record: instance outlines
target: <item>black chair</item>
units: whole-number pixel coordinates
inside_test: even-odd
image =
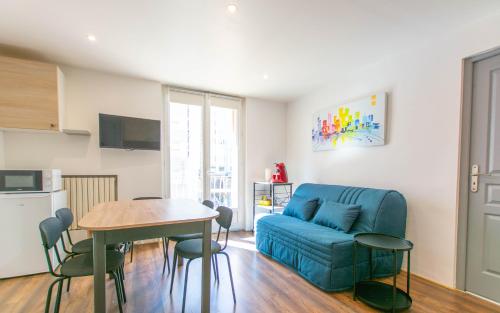
[[[168,244],[169,242],[167,237],[162,237],[162,245],[163,249],[164,259],[163,274],[165,270],[165,264],[168,264],[168,272],[170,273],[169,257],[168,252]],[[134,201],[137,200],[149,200],[162,199],[162,197],[138,197],[133,199]],[[130,260],[132,263],[133,257],[134,243],[132,240],[130,247]]]
[[[215,219],[219,225],[219,228],[216,241],[211,240],[211,251],[212,255],[222,254],[226,257],[227,261],[234,303],[236,303],[236,299],[232,274],[229,256],[225,251],[228,242],[229,230],[232,222],[233,212],[230,208],[222,206],[216,208],[220,215]],[[188,259],[185,272],[185,276],[183,296],[182,312],[184,312],[185,308],[186,295],[189,269],[190,263],[195,259],[203,257],[202,249],[203,239],[191,239],[189,240],[185,240],[177,243],[174,250],[173,269],[171,278],[170,295],[172,292],[173,282],[175,274],[175,268],[178,255],[179,256]],[[226,231],[226,236],[223,248],[218,242],[223,227]]]
[[[73,243],[69,230],[69,229],[73,222],[74,217],[70,209],[66,208],[62,208],[57,210],[55,214],[57,218],[61,221],[63,228],[63,233],[65,230],[70,247],[71,251],[68,250],[66,244],[64,240],[64,236],[62,233],[61,236],[62,246],[65,253],[67,254],[63,261],[63,262],[70,258],[80,254],[93,253],[93,239],[91,238],[86,239]],[[118,250],[120,245],[118,244],[109,244],[106,246],[107,250]],[[71,280],[69,277],[67,284],[67,290],[69,293]],[[122,277],[124,278],[124,271],[122,267],[121,272]]]
[[[39,228],[50,274],[57,278],[50,285],[48,291],[45,308],[45,313],[49,313],[52,291],[53,287],[57,282],[58,286],[56,300],[54,311],[55,313],[59,312],[63,283],[65,279],[69,279],[73,277],[93,276],[93,258],[92,254],[87,254],[75,255],[63,262],[60,256],[57,245],[58,241],[62,238],[64,227],[62,223],[58,218],[51,217],[46,219],[39,224]],[[123,254],[117,251],[106,251],[106,271],[114,279],[120,313],[122,313],[122,302],[126,302],[125,292],[121,274],[121,269],[124,263],[124,258]],[[54,249],[57,260],[60,265],[59,274],[54,270],[50,255],[50,249]]]
[[[170,239],[171,240],[177,242],[181,242],[186,240],[203,238],[203,234],[201,233],[195,233],[193,234],[188,234],[173,236],[167,238],[167,247]],[[214,204],[212,201],[208,200],[203,200],[202,204],[212,209],[214,209]],[[166,263],[165,265],[166,260],[164,260],[163,273],[164,275],[165,267]],[[169,273],[170,271],[170,265],[168,265],[169,269]]]
[[[71,251],[68,250],[66,244],[64,240],[64,235],[61,236],[64,251],[67,255],[66,259],[75,255],[89,253],[93,253],[93,239],[91,238],[85,239],[74,243],[72,239],[70,234],[69,229],[75,219],[70,209],[66,208],[62,208],[57,210],[55,214],[58,219],[62,222],[63,226],[63,231],[65,231],[70,247]],[[119,244],[108,244],[107,247],[108,250],[115,250],[119,248]]]

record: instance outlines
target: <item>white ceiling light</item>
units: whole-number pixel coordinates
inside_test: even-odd
[[[87,38],[90,42],[95,42],[96,40],[96,39],[95,35],[91,34],[89,34],[88,33]]]
[[[237,10],[237,5],[234,3],[229,3],[227,6],[227,10],[230,14],[234,14]]]
[[[265,80],[268,80],[269,78],[268,74],[263,74],[262,78]]]

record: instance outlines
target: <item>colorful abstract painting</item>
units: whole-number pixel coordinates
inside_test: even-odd
[[[316,112],[313,117],[312,138],[312,145],[314,151],[330,150],[347,146],[368,146],[383,145],[385,142],[385,127],[386,93],[379,93],[374,95],[354,101],[348,102],[344,104],[330,107],[326,109]]]

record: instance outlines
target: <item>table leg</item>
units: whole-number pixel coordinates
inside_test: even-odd
[[[94,277],[94,313],[104,313],[106,309],[105,281],[105,276],[106,268],[105,270],[106,258],[105,237],[105,233],[100,231],[93,232],[93,255]]]
[[[202,270],[202,286],[201,313],[210,313],[210,285],[211,277],[210,279],[211,271],[211,221],[204,221],[203,243],[203,247]]]

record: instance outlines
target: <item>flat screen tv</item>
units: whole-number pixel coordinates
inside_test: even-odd
[[[160,120],[145,119],[103,114],[99,113],[100,148],[113,148],[135,150],[160,150],[161,132]]]

